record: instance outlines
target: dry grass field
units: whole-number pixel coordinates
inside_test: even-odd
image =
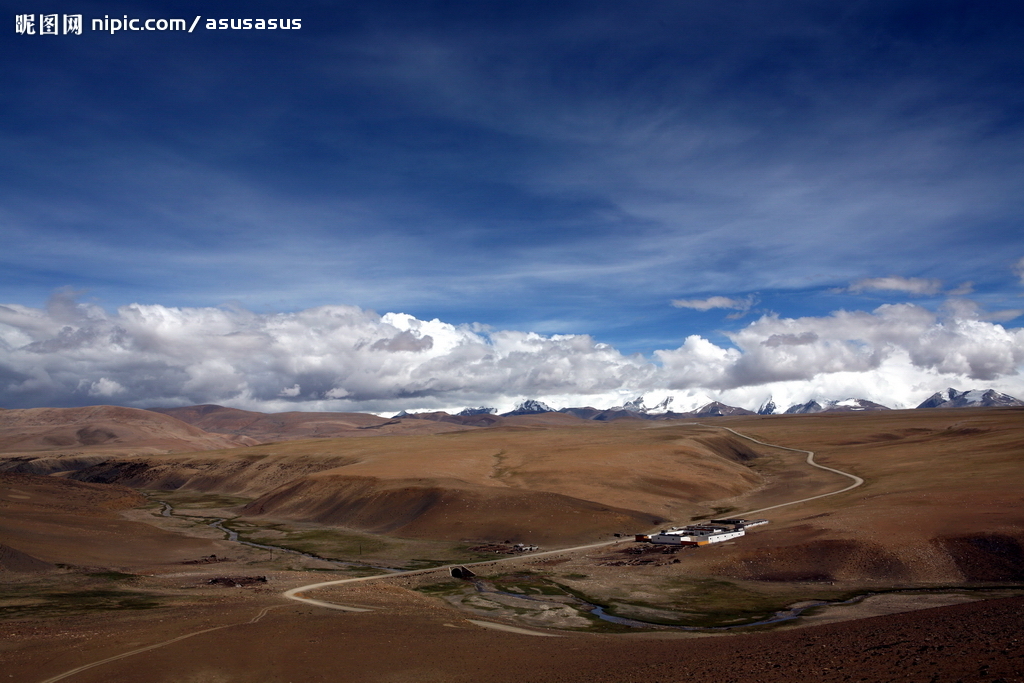
[[[966,409],[719,418],[699,424],[629,421],[595,424],[557,416],[430,434],[301,440],[225,448],[193,425],[164,424],[149,444],[135,414],[95,414],[120,443],[47,443],[46,434],[92,433],[88,418],[28,426],[23,411],[0,411],[6,454],[0,458],[0,665],[8,680],[42,683],[81,666],[120,657],[60,679],[71,681],[697,681],[1024,680],[1019,628],[1023,606],[1024,566],[1024,410]],[[806,465],[804,453],[755,444],[719,427],[771,444],[814,451],[817,463],[862,477],[866,483],[847,492],[757,513],[772,522],[730,542],[672,552],[632,542],[630,534],[716,515],[734,515],[846,488],[850,479]],[[443,563],[481,561],[475,583],[454,579],[443,569],[314,591],[317,599],[373,609],[357,614],[284,601],[280,591],[315,582]],[[606,540],[610,545],[534,557],[495,555],[477,547],[479,543],[534,542],[544,550]],[[850,600],[850,604],[814,607],[793,621],[740,628],[793,605]],[[547,638],[481,628],[470,620],[483,620],[556,636]],[[208,583],[216,577],[266,577],[242,588]],[[228,541],[215,521],[269,549]],[[190,435],[194,445],[170,454],[169,433]]]

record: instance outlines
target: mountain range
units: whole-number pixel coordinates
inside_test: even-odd
[[[585,420],[604,421],[628,418],[654,420],[741,415],[809,414],[825,412],[848,412],[890,410],[887,406],[862,398],[828,399],[813,399],[805,403],[792,405],[782,412],[770,397],[756,412],[715,401],[707,403],[692,411],[676,412],[670,409],[673,399],[671,395],[653,407],[646,406],[642,395],[623,405],[605,409],[590,407],[569,407],[556,410],[539,400],[529,399],[522,401],[511,411],[498,415],[495,408],[467,408],[456,415],[440,412],[411,414],[403,411],[394,417],[402,417],[448,421],[466,424],[466,420],[447,420],[441,417],[458,418],[485,416],[492,418],[553,413],[565,413]],[[937,392],[916,407],[916,409],[978,407],[1024,407],[1024,401],[991,389],[959,391],[949,387],[945,392]]]
[[[961,392],[949,387],[945,392],[937,392],[920,404],[917,408],[950,408],[973,407],[1015,407],[1024,406],[1024,402],[1014,397],[991,390],[970,390]]]

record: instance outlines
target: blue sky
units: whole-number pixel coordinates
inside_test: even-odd
[[[890,404],[909,403],[954,381],[1020,391],[1024,186],[1024,9],[1014,2],[605,2],[325,3],[52,2],[43,11],[84,15],[84,35],[16,35],[14,16],[38,9],[3,1],[9,32],[0,45],[0,269],[0,303],[10,312],[0,322],[0,405],[217,402],[263,408],[373,409],[447,407],[474,400],[506,403],[531,393],[571,402],[613,402],[619,395],[675,391],[751,404],[780,392],[793,400],[833,391],[862,391]],[[198,370],[176,351],[155,362],[185,379],[169,385],[138,380],[139,338],[120,342],[112,336],[132,304],[161,307],[180,320],[199,310],[234,322],[192,334],[235,334],[255,318],[263,334],[278,321],[334,305],[441,322],[495,350],[490,331],[584,336],[621,354],[611,383],[522,381],[553,361],[549,347],[503,370],[503,382],[455,381],[450,367],[425,369],[423,357],[402,361],[431,381],[395,380],[390,390],[355,391],[350,371],[322,360],[414,330],[392,326],[301,351],[274,341],[257,356],[319,353],[319,375],[282,369],[259,391],[254,368],[223,350],[205,362],[231,370],[201,391]],[[834,324],[844,310],[881,317],[880,306],[910,318],[931,314],[932,348],[915,350],[896,328],[873,339]],[[668,373],[664,352],[679,355],[693,336],[737,357],[717,375]],[[194,32],[91,31],[90,20],[103,17],[202,19]],[[209,18],[301,18],[299,30],[209,30]],[[765,372],[741,372],[764,348],[814,350],[814,357],[761,358]],[[396,353],[435,353],[444,334],[435,328],[431,349]],[[873,361],[841,360],[851,348]],[[615,374],[639,362],[642,376]],[[882,367],[905,355],[902,370]]]

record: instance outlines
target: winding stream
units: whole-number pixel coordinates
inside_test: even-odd
[[[278,551],[297,555],[329,563],[339,567],[349,568],[372,569],[389,573],[399,573],[403,571],[395,568],[379,566],[356,562],[336,560],[284,547],[257,543],[239,539],[239,533],[223,525],[229,518],[220,518],[206,525],[224,533],[227,541],[247,546],[270,551]],[[165,517],[175,516],[174,508],[166,501],[158,501],[162,506],[161,515]],[[179,516],[192,517],[188,515],[177,515]]]
[[[874,593],[867,593],[842,601],[813,601],[775,612],[767,618],[754,622],[748,622],[727,626],[717,626],[713,627],[674,625],[615,616],[607,613],[605,607],[585,600],[574,595],[568,594],[569,604],[581,605],[584,610],[607,622],[634,628],[653,629],[666,629],[690,631],[721,631],[773,624],[796,619],[809,609],[826,606],[853,604]],[[545,597],[502,591],[488,585],[483,580],[474,580],[473,583],[478,593],[501,595],[538,602],[558,602]]]

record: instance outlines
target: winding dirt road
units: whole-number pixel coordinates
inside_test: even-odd
[[[864,484],[864,480],[860,477],[843,471],[818,464],[814,460],[814,452],[808,450],[786,447],[767,443],[753,438],[726,427],[715,426],[715,428],[726,430],[739,437],[761,445],[796,452],[807,454],[806,463],[813,467],[835,473],[851,479],[854,483],[840,490],[754,510],[738,513],[737,516],[745,516],[783,507],[806,502],[846,492]],[[711,426],[702,424],[701,426]]]

